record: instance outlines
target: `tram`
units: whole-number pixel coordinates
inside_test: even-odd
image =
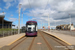
[[[27,21],[26,24],[26,36],[37,36],[37,22],[35,21]]]

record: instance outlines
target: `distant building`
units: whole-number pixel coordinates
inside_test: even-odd
[[[26,27],[24,26],[22,28],[21,26],[21,31],[23,34],[26,30]]]
[[[70,30],[70,24],[65,24],[57,26],[56,25],[56,29],[65,30]],[[75,28],[72,22],[71,26],[71,30],[75,30]]]
[[[71,24],[71,30],[75,30],[75,28],[73,24]],[[70,29],[70,23],[68,26],[68,29]]]
[[[13,28],[11,27],[16,25],[12,25],[12,22],[10,21],[5,20],[4,18],[5,16],[4,15],[0,15],[0,29],[3,28]]]

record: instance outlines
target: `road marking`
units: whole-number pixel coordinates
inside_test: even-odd
[[[39,43],[36,44],[43,44],[39,42]]]

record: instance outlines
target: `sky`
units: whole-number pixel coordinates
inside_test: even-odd
[[[32,20],[36,20],[38,23],[38,28],[41,28],[41,26],[45,26],[47,29],[48,25],[48,16],[49,14],[50,24],[51,28],[55,28],[55,26],[63,24],[69,24],[70,22],[70,16],[71,18],[71,24],[72,22],[75,26],[75,0],[0,0],[0,15],[5,15],[5,20],[12,21],[15,26],[16,24],[15,29],[18,25],[19,11],[19,4],[21,4],[20,17],[20,21],[21,25],[20,26],[24,25],[23,26],[25,25],[27,21]],[[23,25],[22,22],[22,11],[23,13]],[[3,12],[5,13],[2,13]]]

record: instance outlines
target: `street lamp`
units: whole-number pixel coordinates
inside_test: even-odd
[[[55,22],[55,31],[56,29],[56,20]]]
[[[22,27],[23,25],[23,11],[22,13]]]
[[[50,25],[49,14],[48,15],[48,28],[50,32]]]
[[[20,16],[21,4],[19,4],[19,14],[18,25],[18,34],[20,34]]]
[[[69,13],[70,19],[70,32],[71,30],[71,15]]]

